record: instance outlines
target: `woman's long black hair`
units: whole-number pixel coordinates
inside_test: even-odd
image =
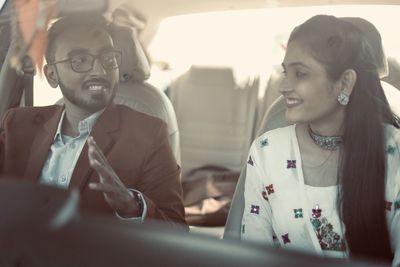
[[[340,214],[345,226],[345,234],[351,257],[358,257],[371,258],[376,260],[391,261],[393,257],[386,220],[385,209],[386,144],[385,139],[385,124],[400,125],[397,117],[393,115],[383,91],[378,74],[378,64],[370,45],[361,31],[350,23],[331,16],[317,15],[294,29],[289,39],[289,43],[295,41],[299,43],[312,54],[313,58],[325,66],[328,76],[333,81],[338,80],[345,70],[352,69],[356,72],[357,78],[346,111],[343,140],[338,175],[341,186],[338,199]]]

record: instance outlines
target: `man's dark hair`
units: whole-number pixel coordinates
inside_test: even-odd
[[[57,40],[60,34],[64,32],[68,29],[80,28],[81,27],[98,27],[102,28],[108,32],[108,26],[109,22],[101,15],[95,15],[97,16],[90,15],[92,16],[70,16],[62,17],[53,23],[48,30],[48,44],[45,56],[47,62],[50,63],[54,61],[55,51]]]

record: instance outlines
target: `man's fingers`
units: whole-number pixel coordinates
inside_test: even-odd
[[[89,189],[103,193],[105,198],[108,203],[114,210],[120,214],[127,214],[131,217],[134,216],[138,216],[138,206],[133,195],[130,191],[108,184],[96,183],[89,183]]]
[[[102,182],[118,184],[120,187],[125,188],[125,187],[121,181],[108,162],[108,161],[105,156],[97,145],[92,136],[89,136],[88,140],[89,152],[88,154],[89,158],[90,164],[98,173],[100,177],[100,181]]]
[[[119,187],[115,185],[110,184],[98,183],[89,183],[89,188],[95,191],[98,191],[103,193],[107,195],[109,195],[109,197],[116,198],[116,197],[119,198],[123,197],[124,198],[131,198],[131,195],[128,193],[124,191]]]
[[[93,190],[102,192],[108,194],[118,193],[116,192],[119,191],[115,189],[115,186],[109,184],[97,183],[89,183],[89,188]]]
[[[104,164],[106,164],[108,162],[106,158],[101,149],[100,149],[92,136],[89,136],[88,139],[89,148],[92,148],[93,150],[94,155],[97,156],[98,160]]]
[[[117,186],[116,185],[99,183],[89,183],[89,188],[92,190],[104,193],[109,200],[114,201],[120,202],[121,201],[130,201],[134,198],[132,194],[128,191]]]
[[[90,163],[91,167],[95,169],[95,170],[99,175],[100,181],[105,180],[104,182],[111,183],[115,182],[115,178],[114,180],[113,177],[114,173],[105,166],[101,164],[98,160],[94,159],[95,160],[90,160]]]
[[[88,151],[88,156],[90,161],[95,161],[95,160],[99,162],[103,165],[107,164],[104,162],[103,161],[100,156],[98,152],[96,151],[95,147],[91,144],[89,144]]]
[[[116,175],[109,165],[105,166],[100,163],[99,161],[95,160],[91,160],[90,163],[91,167],[95,169],[99,176],[100,182],[105,183],[113,184],[117,184],[121,187],[125,188],[125,187],[120,180]]]

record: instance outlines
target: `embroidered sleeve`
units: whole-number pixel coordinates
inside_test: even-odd
[[[244,196],[245,202],[245,206],[242,220],[241,239],[255,241],[267,244],[273,245],[272,213],[270,205],[268,201],[268,195],[265,188],[263,180],[263,173],[261,164],[258,160],[256,151],[257,147],[253,143],[246,166],[246,175]]]

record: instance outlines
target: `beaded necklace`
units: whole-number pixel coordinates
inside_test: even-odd
[[[311,127],[309,125],[308,130],[309,134],[311,138],[314,142],[316,144],[320,147],[325,150],[337,150],[340,146],[342,142],[342,137],[340,136],[323,136],[316,133],[312,131]]]

